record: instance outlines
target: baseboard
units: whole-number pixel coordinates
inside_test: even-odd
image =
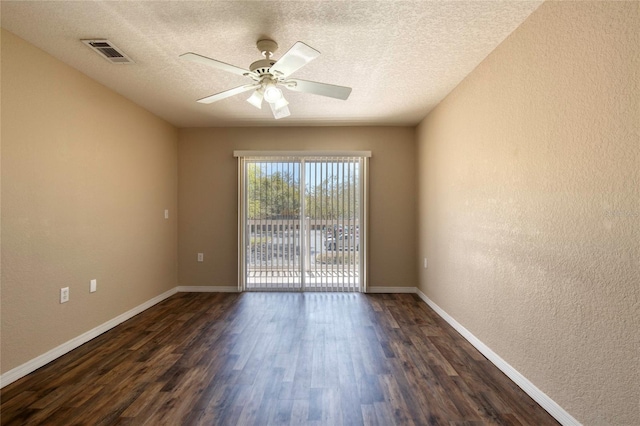
[[[0,389],[25,376],[96,337],[162,301],[178,292],[177,288],[173,288],[116,317],[68,341],[45,353],[13,369],[8,371],[0,376]]]
[[[560,423],[567,426],[579,426],[582,424],[573,417],[557,403],[538,388],[531,382],[475,336],[446,312],[431,300],[420,290],[416,289],[417,295],[439,315],[486,357],[490,361],[506,375]]]
[[[180,286],[176,288],[178,292],[218,292],[231,293],[238,292],[238,286]]]
[[[394,293],[398,294],[403,293],[416,293],[416,287],[382,287],[378,286],[372,287],[371,286],[367,288],[367,293],[388,293],[392,294]]]

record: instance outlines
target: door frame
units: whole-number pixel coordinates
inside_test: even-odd
[[[238,160],[237,176],[238,190],[237,188],[238,200],[237,210],[238,217],[238,292],[246,291],[247,265],[246,257],[247,247],[247,238],[245,227],[247,219],[246,168],[248,162],[260,159],[270,161],[290,161],[300,162],[300,175],[301,187],[300,191],[301,203],[301,211],[300,215],[301,229],[305,226],[304,213],[305,204],[304,199],[306,191],[305,170],[305,161],[316,161],[321,159],[340,158],[358,158],[360,166],[360,216],[359,220],[361,229],[359,235],[359,283],[357,292],[366,292],[368,284],[368,253],[369,177],[369,160],[372,151],[252,151],[236,150],[233,154]],[[292,291],[305,291],[305,269],[304,258],[307,249],[304,236],[301,240],[300,271],[303,277],[300,288]]]

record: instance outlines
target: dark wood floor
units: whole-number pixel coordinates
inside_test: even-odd
[[[299,293],[179,293],[0,391],[2,425],[50,424],[55,425],[82,424],[216,425],[321,424],[327,425],[396,424],[481,425],[485,424],[546,425],[558,423],[487,360],[415,295],[386,295]]]

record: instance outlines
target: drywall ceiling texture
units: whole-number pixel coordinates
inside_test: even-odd
[[[639,2],[547,2],[537,10],[425,119],[418,128],[420,255],[429,257],[429,268],[420,272],[420,288],[436,303],[584,425],[640,425],[640,303],[640,180],[639,105],[640,71]]]
[[[2,26],[178,127],[320,125],[415,125],[542,2],[538,1],[297,1],[278,0],[274,1],[118,1],[2,1]],[[322,52],[318,58],[293,75],[298,78],[352,87],[353,91],[348,102],[284,90],[293,116],[275,121],[268,107],[258,110],[246,102],[248,94],[238,95],[210,105],[196,103],[196,99],[246,84],[252,80],[202,65],[180,60],[179,55],[190,51],[245,68],[261,57],[256,47],[257,39],[273,38],[281,46],[273,57],[278,58],[297,41],[302,41]],[[81,43],[80,38],[107,38],[133,58],[135,65],[111,65]]]
[[[3,30],[1,42],[2,56],[2,130],[2,203],[1,372],[7,372],[176,286],[177,274],[177,130],[167,123],[12,34]],[[59,304],[61,287],[70,287],[70,302]],[[90,279],[97,279],[97,292],[89,293]],[[170,219],[164,220],[164,209],[170,209]]]
[[[237,240],[237,159],[233,157],[233,150],[372,150],[370,162],[369,272],[370,286],[397,287],[414,287],[417,280],[415,265],[416,239],[415,227],[417,210],[415,194],[416,184],[414,128],[401,127],[373,127],[289,128],[247,128],[181,129],[179,136],[179,283],[183,286],[237,286],[238,279]],[[196,261],[198,252],[204,252],[206,261],[200,264]]]

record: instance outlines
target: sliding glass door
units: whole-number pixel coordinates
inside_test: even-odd
[[[244,227],[246,254],[244,262],[246,267],[245,290],[277,289],[284,290],[300,290],[302,286],[302,263],[301,250],[302,246],[301,199],[300,162],[281,160],[256,160],[245,162],[245,216]]]
[[[366,220],[366,155],[321,155],[287,156],[237,152],[239,160],[239,243],[240,269],[239,278],[241,290],[266,291],[362,291],[366,284]]]

